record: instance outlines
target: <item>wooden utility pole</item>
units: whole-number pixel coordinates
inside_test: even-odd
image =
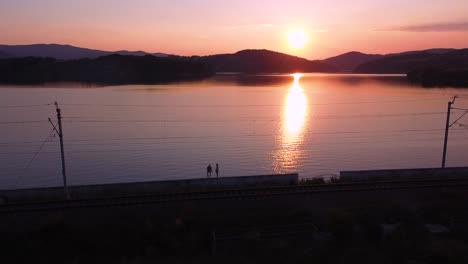
[[[58,106],[58,102],[55,102],[56,110],[57,114],[57,118],[58,130],[51,121],[49,117],[49,121],[52,125],[54,129],[57,133],[59,136],[60,145],[61,153],[62,173],[63,178],[63,182],[65,197],[68,200],[70,197],[68,189],[66,173],[65,157],[64,153],[63,134],[61,110]]]
[[[452,108],[453,103],[454,104],[457,97],[455,95],[452,100],[448,102],[448,106],[446,123],[445,132],[444,144],[442,162],[442,168],[445,168],[446,162],[446,154],[447,150],[448,136],[450,125],[450,116]]]

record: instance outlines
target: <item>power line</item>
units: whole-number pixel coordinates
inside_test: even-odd
[[[227,119],[208,120],[178,119],[146,119],[148,120],[143,119],[139,120],[135,119],[122,119],[118,120],[106,119],[93,119],[87,120],[85,119],[90,117],[69,117],[71,118],[64,117],[64,119],[79,118],[83,118],[84,120],[68,120],[63,122],[72,123],[153,123],[157,122],[176,123],[189,123],[198,122],[209,123],[232,122],[251,122],[255,121],[262,122],[274,122],[282,120],[281,118],[263,118],[249,117],[238,119],[231,120]],[[443,112],[417,112],[415,113],[398,114],[396,113],[385,114],[365,115],[334,115],[312,116],[312,118],[317,119],[343,119],[366,118],[377,118],[392,117],[415,116],[426,116],[446,114]],[[10,121],[0,122],[0,125],[23,124],[28,124],[41,123],[48,122],[45,120],[26,120],[24,121]]]
[[[21,174],[25,174],[30,166],[36,158],[40,152],[41,152],[43,148],[46,143],[50,142],[49,140],[55,131],[56,130],[52,129],[48,136],[44,139],[42,143],[37,150],[37,151],[34,152],[32,157],[23,169],[23,173]],[[20,179],[20,175],[17,180],[17,184],[18,183]]]
[[[458,124],[456,123],[465,116],[468,112],[468,111],[465,111],[464,113],[451,124],[448,126],[450,127],[454,125],[454,124]]]
[[[1,109],[14,108],[25,108],[36,107],[40,107],[49,106],[53,104],[37,104],[35,105],[16,105],[4,106],[0,106]]]
[[[61,104],[67,106],[89,107],[87,106],[98,107],[162,107],[160,108],[172,107],[181,108],[179,107],[197,108],[195,107],[204,108],[221,108],[244,107],[272,107],[285,106],[282,104],[225,104],[221,105],[217,104],[184,104],[186,105],[168,104],[79,104],[71,103],[69,104]],[[396,100],[369,101],[351,102],[322,103],[306,104],[309,106],[340,105],[370,104],[391,103],[409,102],[426,101],[430,101],[445,100],[445,98],[427,98],[425,99]]]
[[[66,142],[81,142],[104,141],[117,141],[140,140],[159,140],[182,139],[192,139],[231,138],[235,138],[264,137],[268,137],[278,135],[276,134],[242,134],[238,135],[227,135],[193,136],[172,136],[150,137],[136,137],[114,138],[94,138],[82,139],[78,138],[72,139],[67,139]],[[418,135],[418,132],[429,132],[433,131],[435,133],[438,131],[444,131],[444,129],[405,129],[403,130],[384,130],[350,131],[324,132],[307,132],[307,134],[312,135],[329,135],[352,134],[374,134],[397,133],[409,133],[404,135]],[[40,143],[43,141],[17,141],[15,142],[0,142],[0,145],[21,144],[29,144]],[[462,129],[453,129],[456,131],[465,131]]]
[[[40,146],[37,151],[36,151],[31,159],[25,167],[24,170],[27,170],[32,163],[35,159],[37,156],[41,151],[45,144],[49,142],[49,140],[55,131],[52,129],[50,133],[45,139]]]
[[[237,143],[244,142],[248,143],[255,142],[273,142],[277,143],[282,141],[282,139],[273,139],[275,140],[267,139],[257,139],[251,140],[246,141],[242,140],[218,140],[204,141],[199,143]],[[126,142],[119,145],[146,145],[144,146],[153,145],[176,144],[181,143],[191,143],[186,141],[168,141],[164,142]],[[117,143],[76,143],[74,144],[69,144],[72,146],[115,146]],[[349,139],[364,138],[364,139],[369,137],[339,137],[339,139]],[[426,140],[439,139],[441,138],[420,138],[421,141]],[[341,144],[355,143],[357,142],[344,142]],[[410,139],[398,139],[398,141],[407,140],[412,140]],[[395,142],[393,141],[385,141],[388,142]],[[295,144],[300,146],[300,143]],[[376,137],[370,137],[368,138],[374,138]]]
[[[256,135],[248,134],[241,134],[243,135],[217,136],[187,136],[151,137],[129,138],[111,138],[89,139],[70,139],[66,141],[71,142],[79,142],[102,141],[111,141],[134,140],[153,140],[176,139],[192,139],[215,138],[227,138],[250,137],[255,137],[274,136],[277,134],[260,134]],[[375,133],[389,133],[414,132],[437,131],[443,131],[443,129],[409,129],[405,130],[387,130],[365,131],[351,131],[329,132],[310,132],[307,134],[314,135],[327,135],[350,134]]]
[[[70,123],[153,123],[157,122],[176,123],[201,123],[199,122],[208,123],[241,122],[250,122],[257,121],[270,122],[274,122],[282,120],[281,118],[264,118],[247,117],[243,118],[230,120],[228,119],[215,119],[211,120],[207,119],[196,119],[198,120],[190,119],[128,119],[114,119],[116,120],[108,119],[97,119],[65,121],[65,122]],[[313,119],[344,119],[367,118],[378,118],[391,117],[414,116],[421,116],[442,115],[446,112],[416,112],[414,113],[405,113],[407,114],[399,113],[384,114],[366,115],[334,115],[312,116]],[[86,116],[81,118],[87,118]]]
[[[375,117],[379,118],[384,117],[390,117],[411,116],[423,116],[436,115],[445,114],[445,112],[417,112],[415,113],[410,113],[402,114],[404,113],[399,114],[395,113],[385,114],[365,115],[334,115],[318,116],[316,117],[322,119],[331,118],[370,118]]]
[[[204,150],[208,149],[219,148],[216,146],[206,146],[202,147],[198,147],[166,148],[155,148],[123,149],[124,148],[116,149],[110,149],[90,150],[86,150],[66,151],[70,154],[77,153],[97,153],[120,152],[124,152],[159,151],[169,151],[192,150]],[[352,147],[357,146],[360,144],[368,144],[385,143],[396,142],[393,140],[379,140],[377,141],[364,141],[342,142],[321,142],[312,144],[309,146],[324,145],[344,145]],[[440,138],[427,138],[425,139],[417,139],[399,140],[399,142],[436,142],[440,140]],[[5,152],[0,154],[6,155],[21,154],[27,154],[31,152]],[[240,149],[244,147],[238,145],[229,147],[231,149]],[[42,153],[46,154],[55,154],[60,153],[57,151],[51,151]]]
[[[12,121],[0,122],[0,125],[19,124],[23,124],[34,123],[39,123],[48,122],[45,120],[29,120],[27,121]]]
[[[244,139],[248,138],[253,138],[256,136],[250,135],[243,136],[228,136],[198,137],[164,137],[142,138],[132,138],[117,140],[120,141],[124,141],[159,140],[157,141],[163,140],[163,142],[157,142],[157,144],[178,143],[188,143],[195,142],[191,140],[197,140],[196,143],[223,142],[232,142],[247,141],[245,142],[259,141],[261,140]],[[335,139],[349,139],[360,138],[403,137],[411,137],[429,135],[436,135],[441,134],[438,132],[429,132],[425,133],[410,133],[367,135],[356,135],[334,136]],[[101,143],[103,142],[87,143],[93,141],[106,141],[106,139],[94,139],[92,140],[87,140],[84,142],[77,141],[72,142],[68,142],[70,146],[88,146],[111,145],[120,144],[115,142]],[[0,145],[7,146],[24,146],[26,147],[35,146],[41,141],[30,141],[26,142],[0,143]],[[153,142],[124,142],[121,144],[134,145],[156,144]],[[460,132],[457,134],[466,133],[465,129],[457,129],[453,132]],[[234,139],[232,140],[220,140],[220,138],[237,138],[242,137],[241,140]],[[271,137],[277,134],[263,134],[262,137]],[[282,139],[269,139],[261,139],[267,141],[277,141]]]

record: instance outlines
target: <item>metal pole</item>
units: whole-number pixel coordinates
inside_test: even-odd
[[[63,132],[61,118],[62,120],[61,112],[60,108],[59,108],[57,103],[55,103],[56,105],[57,119],[58,120],[59,136],[61,152],[62,169],[63,181],[65,195],[67,200],[70,198],[67,183],[66,173],[65,158],[64,151],[63,136]]]
[[[455,101],[456,97],[454,97],[453,100],[448,102],[448,106],[446,123],[445,132],[444,144],[442,162],[442,168],[445,168],[446,162],[446,157],[448,138],[450,124],[450,120],[451,108]]]

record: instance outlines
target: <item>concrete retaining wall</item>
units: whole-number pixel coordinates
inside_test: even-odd
[[[447,168],[443,169],[439,168],[431,168],[409,169],[374,170],[354,171],[344,171],[340,172],[340,180],[345,182],[358,181],[374,181],[397,180],[406,180],[429,179],[444,179],[464,177],[468,177],[468,167],[454,167],[452,168]]]
[[[209,190],[218,189],[225,189],[242,188],[260,186],[281,186],[298,184],[298,173],[293,174],[285,174],[231,177],[193,179],[128,183],[107,184],[97,185],[69,186],[69,191],[72,198],[90,198],[137,195],[142,194],[160,193]],[[31,201],[40,201],[64,199],[64,189],[61,187],[52,187],[50,188],[40,188],[12,190],[0,190],[0,197],[6,202]]]

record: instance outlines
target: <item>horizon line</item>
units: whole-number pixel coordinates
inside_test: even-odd
[[[211,54],[201,55],[194,54],[190,55],[181,55],[173,53],[168,53],[159,51],[157,52],[149,52],[141,49],[135,50],[124,49],[112,50],[106,50],[94,48],[78,46],[71,44],[49,43],[41,43],[19,44],[6,44],[0,43],[0,46],[25,46],[44,45],[48,45],[67,46],[75,48],[91,50],[105,52],[140,52],[147,53],[147,55],[162,54],[170,56],[191,57],[198,57],[209,56],[227,54],[234,54],[242,51],[251,50],[263,50],[275,52],[287,55],[305,59],[313,61],[316,60],[324,60],[340,56],[345,54],[352,53],[359,53],[369,55],[388,55],[409,52],[425,51],[443,49],[451,49],[455,50],[466,49],[464,48],[442,47],[437,47],[426,49],[403,50],[398,52],[383,53],[368,53],[356,50],[352,50],[335,55],[321,59],[313,58],[314,59],[295,55],[292,55],[288,53],[264,48],[248,48],[242,49],[232,52],[210,53]]]

